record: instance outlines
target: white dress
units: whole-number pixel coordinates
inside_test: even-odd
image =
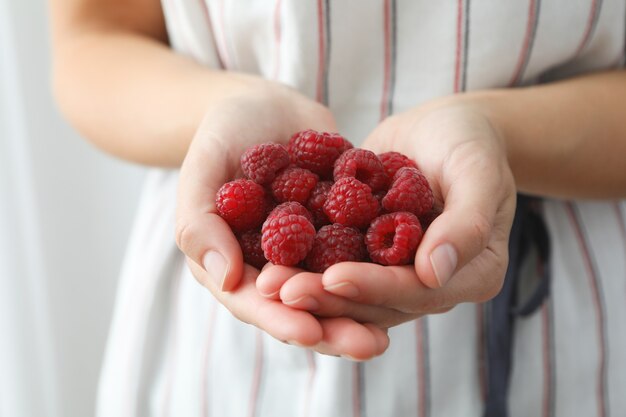
[[[174,241],[176,171],[155,170],[147,180],[125,263],[101,377],[97,412],[100,417],[148,416],[293,417],[400,416],[439,417],[482,416],[486,400],[485,311],[482,305],[461,304],[447,314],[431,316],[390,329],[390,349],[379,358],[360,364],[283,344],[232,317],[190,274]],[[281,81],[330,106],[343,133],[356,145],[385,116],[403,111],[435,97],[471,90],[547,82],[601,69],[617,68],[624,63],[626,0],[529,0],[525,1],[467,0],[229,0],[162,0],[173,49],[208,66],[250,72]],[[515,319],[509,403],[510,416],[626,416],[626,205],[619,201],[545,201],[541,207],[552,241],[551,294],[533,314]]]

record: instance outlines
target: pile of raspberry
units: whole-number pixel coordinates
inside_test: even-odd
[[[433,220],[433,194],[427,180],[412,160],[397,152],[388,152],[377,155],[368,150],[356,148],[340,134],[307,130],[293,134],[287,146],[275,143],[265,143],[251,147],[241,156],[241,167],[245,177],[224,184],[217,193],[216,204],[218,213],[229,225],[238,238],[246,263],[260,269],[269,261],[276,265],[296,266],[315,272],[322,272],[335,263],[349,261],[373,262],[384,265],[400,265],[412,263],[425,228]]]

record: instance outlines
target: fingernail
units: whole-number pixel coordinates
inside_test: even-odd
[[[225,259],[219,252],[210,250],[206,253],[203,259],[203,264],[206,270],[212,277],[221,290],[228,268],[227,263]]]
[[[301,344],[296,341],[292,340],[289,340],[285,343],[289,343],[287,344],[299,347],[305,347],[305,346]]]
[[[434,249],[430,256],[430,261],[440,286],[444,287],[452,276],[457,266],[457,255],[456,251],[452,245],[448,243],[441,245]]]
[[[325,290],[334,294],[349,298],[353,298],[358,297],[360,293],[357,287],[353,284],[349,282],[341,282],[339,283],[324,287]]]
[[[355,362],[362,362],[362,360],[356,358],[346,354],[342,354],[344,355],[341,355],[341,358],[349,360]]]
[[[296,299],[287,301],[283,300],[284,304],[300,309],[313,311],[319,309],[319,302],[314,298],[310,296],[306,295]]]

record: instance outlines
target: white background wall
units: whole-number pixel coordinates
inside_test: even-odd
[[[113,301],[117,277],[143,174],[143,169],[107,157],[85,143],[61,118],[54,106],[49,85],[50,56],[46,0],[0,0],[0,417],[52,416],[83,417],[93,415],[95,388]]]

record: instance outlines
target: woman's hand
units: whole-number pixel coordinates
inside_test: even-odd
[[[250,146],[268,141],[286,142],[294,132],[310,128],[325,131],[336,131],[335,121],[328,109],[285,87],[268,83],[245,93],[234,95],[215,104],[208,111],[191,144],[181,169],[177,201],[176,230],[177,244],[187,257],[190,268],[197,280],[203,285],[240,320],[255,325],[281,341],[312,347],[319,352],[365,359],[378,355],[387,348],[388,339],[385,331],[371,325],[363,325],[349,318],[319,319],[307,312],[291,308],[277,301],[262,297],[255,288],[255,281],[259,271],[244,263],[238,241],[225,221],[216,213],[215,196],[222,185],[240,175],[240,156]]]
[[[342,263],[331,267],[322,275],[274,266],[266,268],[256,282],[262,293],[278,297],[287,305],[312,311],[319,316],[345,316],[372,323],[384,328],[410,320],[422,315],[447,311],[462,302],[483,302],[495,296],[501,288],[508,261],[508,238],[515,208],[516,187],[507,160],[503,138],[477,105],[453,99],[422,107],[388,118],[365,141],[364,146],[376,152],[399,151],[414,159],[431,184],[438,207],[442,212],[427,230],[416,254],[415,264],[410,266],[385,267],[368,263]]]

